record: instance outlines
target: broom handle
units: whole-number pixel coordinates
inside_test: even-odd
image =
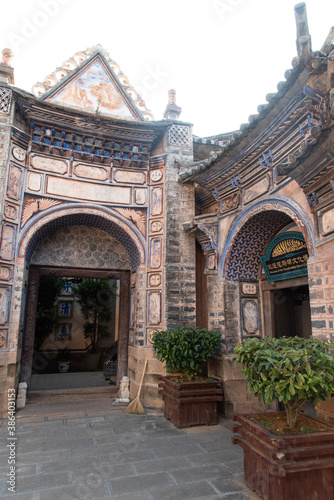
[[[145,373],[147,364],[147,360],[146,358],[143,371],[141,379],[139,388],[137,397],[139,398],[142,386]]]

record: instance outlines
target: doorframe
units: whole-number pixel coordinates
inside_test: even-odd
[[[269,282],[265,279],[260,280],[260,285],[262,300],[263,321],[264,329],[265,334],[274,339],[276,331],[275,322],[275,308],[272,291],[278,290],[286,288],[291,288],[303,286],[308,285],[309,287],[308,276],[299,277],[291,279]]]
[[[128,350],[129,330],[130,308],[130,270],[111,270],[64,267],[46,266],[31,265],[29,271],[26,312],[24,326],[24,331],[21,360],[20,381],[28,384],[29,389],[31,382],[35,329],[37,308],[39,276],[78,278],[114,279],[120,281],[119,302],[119,309],[121,313],[119,317],[118,349],[117,356],[117,375],[116,386],[118,386],[123,376],[127,376],[128,366]]]

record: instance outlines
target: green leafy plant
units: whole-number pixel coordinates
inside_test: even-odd
[[[236,364],[241,363],[243,367],[243,373],[247,381],[247,388],[256,396],[263,405],[270,404],[276,399],[284,404],[288,426],[295,430],[299,410],[308,400],[313,404],[331,397],[334,393],[334,363],[331,350],[334,346],[328,340],[321,340],[314,337],[307,339],[297,337],[266,338],[262,339],[249,338],[239,343],[234,352],[236,356]]]
[[[90,353],[96,353],[98,339],[106,336],[108,332],[108,328],[106,326],[106,322],[110,321],[112,314],[111,309],[112,303],[112,299],[117,296],[116,290],[117,286],[116,284],[111,285],[108,280],[102,279],[85,278],[80,281],[73,284],[72,288],[76,299],[80,306],[82,314],[85,320],[84,329],[84,336],[86,340],[86,347],[90,349]]]
[[[59,321],[57,314],[57,306],[56,301],[61,292],[66,280],[60,278],[41,276],[39,280],[38,296],[36,317],[35,336],[34,344],[36,349],[40,349],[44,341],[49,335],[53,333],[55,328]]]
[[[197,374],[201,372],[200,365],[202,362],[207,360],[220,345],[221,341],[221,334],[216,331],[210,331],[206,329],[193,329],[182,328],[178,329],[170,329],[166,331],[156,332],[152,335],[153,348],[156,356],[159,361],[166,362],[166,367],[169,372],[174,373],[180,373],[182,377],[190,380],[194,380]]]

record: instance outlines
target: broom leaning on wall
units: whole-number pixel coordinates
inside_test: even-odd
[[[135,414],[144,414],[146,413],[144,408],[139,399],[142,387],[144,377],[146,370],[147,364],[147,360],[145,360],[144,368],[143,371],[139,387],[138,393],[136,397],[127,407],[124,411],[128,413]]]

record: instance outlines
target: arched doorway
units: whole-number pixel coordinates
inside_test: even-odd
[[[121,312],[119,316],[117,358],[117,384],[122,376],[127,374],[128,344],[130,308],[130,274],[145,258],[145,254],[141,236],[135,228],[131,227],[126,219],[112,212],[98,209],[72,207],[68,209],[55,210],[52,214],[48,214],[30,226],[22,236],[20,254],[25,260],[25,265],[29,272],[28,287],[26,295],[26,314],[24,328],[20,379],[30,384],[31,374],[33,369],[34,351],[34,336],[38,290],[38,284],[40,276],[48,276],[77,279],[90,278],[108,280],[117,280],[119,284],[119,308]]]
[[[258,337],[266,335],[272,336],[293,335],[298,334],[307,336],[311,335],[311,325],[307,276],[291,279],[287,278],[278,282],[269,283],[264,272],[260,259],[264,254],[269,243],[279,233],[289,229],[295,229],[301,233],[306,243],[309,255],[313,255],[313,248],[312,239],[309,229],[312,225],[305,214],[299,215],[295,208],[281,202],[269,203],[265,201],[247,209],[244,213],[240,215],[231,230],[223,256],[221,268],[221,276],[230,282],[229,288],[229,299],[225,303],[225,313],[227,317],[235,317],[236,333],[240,339],[251,336]],[[297,304],[302,304],[299,310]]]

